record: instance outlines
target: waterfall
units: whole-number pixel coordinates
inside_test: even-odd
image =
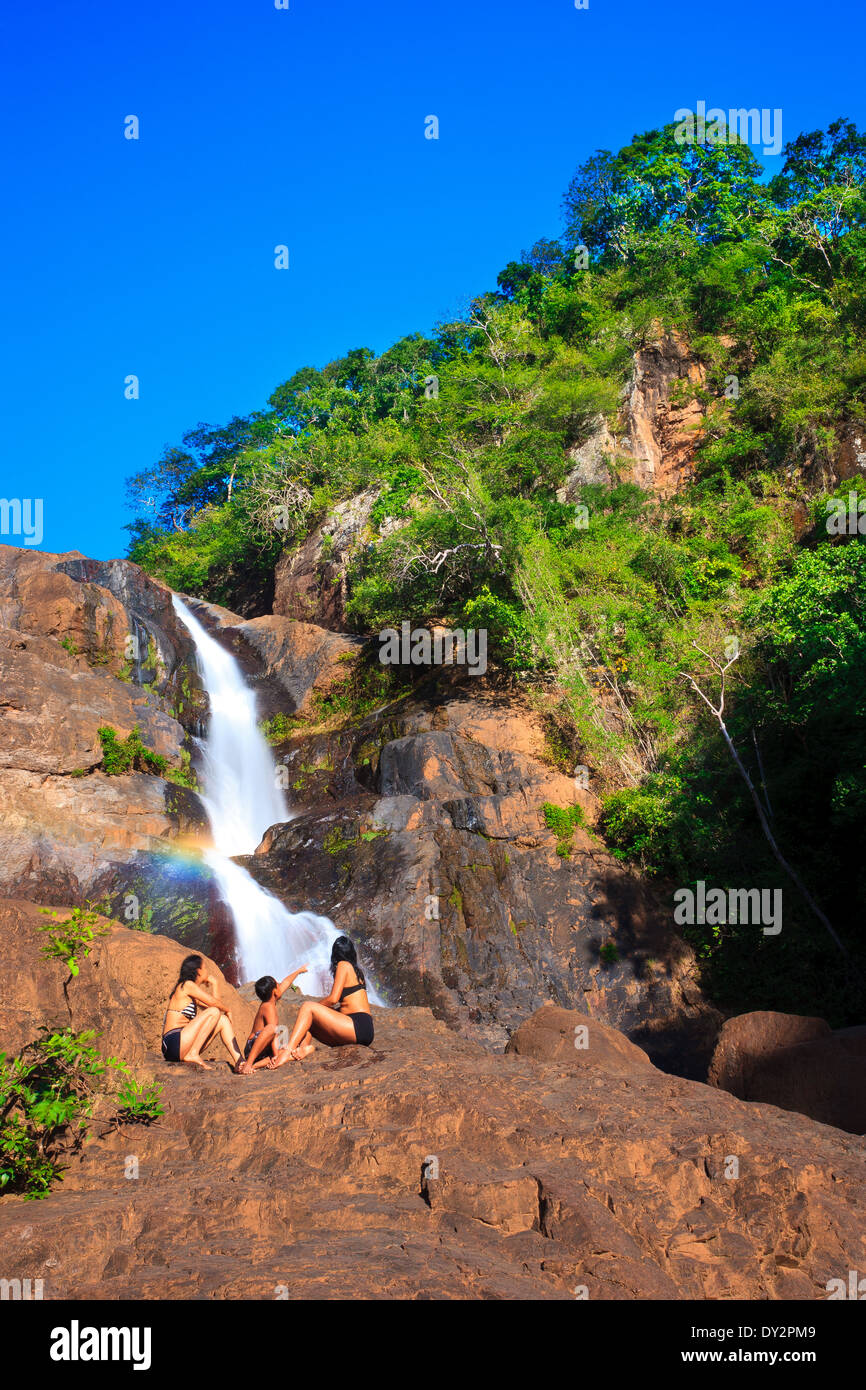
[[[329,965],[332,942],[339,933],[330,919],[308,912],[290,913],[278,899],[261,887],[231,856],[252,854],[269,826],[292,819],[268,745],[257,725],[256,699],[232,654],[216,642],[177,595],[172,596],[176,615],[189,631],[195,645],[199,669],[210,704],[210,719],[202,750],[203,758],[201,798],[210,823],[213,845],[202,853],[214,876],[220,896],[232,914],[243,977],[251,980],[268,973],[279,979],[306,962],[310,972],[300,977],[297,985],[307,994],[326,994],[332,985]],[[371,985],[369,998],[380,1003]]]

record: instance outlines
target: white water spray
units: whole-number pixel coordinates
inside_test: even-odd
[[[211,636],[177,595],[173,595],[174,609],[194,640],[203,685],[210,701],[210,720],[203,748],[202,799],[211,826],[213,846],[202,854],[212,871],[222,899],[232,912],[242,972],[250,980],[269,973],[279,979],[300,965],[309,964],[309,973],[299,977],[298,986],[307,994],[327,994],[332,983],[329,967],[331,945],[339,933],[329,918],[308,912],[290,913],[279,900],[260,886],[231,856],[253,854],[269,826],[292,819],[269,749],[258,727],[255,694],[247,685],[235,658]],[[368,994],[373,1002],[380,1002],[371,986]]]

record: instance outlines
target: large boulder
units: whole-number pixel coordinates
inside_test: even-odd
[[[708,1080],[712,1084],[746,1100],[761,1101],[804,1114],[816,1120],[860,1135],[866,1131],[866,1026],[833,1032],[824,1020],[763,1011],[740,1015],[724,1023],[710,1066]]]
[[[521,1024],[510,1039],[505,1052],[563,1066],[568,1068],[589,1066],[616,1075],[640,1074],[653,1066],[647,1054],[621,1033],[600,1020],[573,1010],[560,1008],[549,1002]]]
[[[821,1018],[791,1015],[772,1011],[754,1011],[728,1019],[721,1029],[708,1072],[709,1084],[717,1086],[746,1099],[754,1063],[799,1043],[830,1036],[830,1026]]]

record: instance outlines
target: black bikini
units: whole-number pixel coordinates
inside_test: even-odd
[[[167,1062],[176,1063],[181,1062],[180,1051],[180,1041],[182,1030],[182,1026],[168,1031],[163,1035],[161,1045],[162,1055]],[[197,1007],[195,1000],[190,999],[184,1009],[174,1011],[191,1021],[196,1017]]]
[[[357,991],[365,989],[365,983],[359,983],[349,987],[344,988],[340,997],[340,1003],[347,996]]]
[[[355,1039],[358,1044],[368,1046],[373,1042],[374,1034],[373,1018],[370,1014],[359,1011],[347,1015],[352,1021],[355,1033]],[[340,996],[340,1002],[349,995],[355,992],[366,988],[364,981],[351,986],[344,988]]]
[[[369,1046],[373,1041],[374,1035],[373,1016],[359,1011],[348,1015],[354,1026],[356,1042],[362,1045]]]

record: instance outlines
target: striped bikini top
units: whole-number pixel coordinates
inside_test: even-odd
[[[196,1000],[190,999],[184,1009],[177,1011],[186,1018],[191,1021],[196,1017],[197,1009]]]

